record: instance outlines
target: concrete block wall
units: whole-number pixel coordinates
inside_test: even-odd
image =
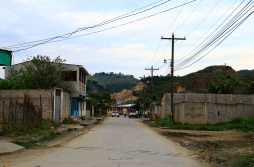
[[[24,100],[24,95],[30,96],[34,104],[35,105],[39,106],[40,104],[40,97],[41,95],[42,109],[42,117],[46,119],[52,119],[54,120],[54,110],[54,96],[55,92],[54,89],[30,89],[26,90],[0,90],[0,119],[2,119],[3,105],[3,101],[5,101],[5,113],[7,110],[7,106],[9,106],[10,100],[12,95],[12,99],[19,102],[23,102]],[[62,92],[61,99],[61,108],[60,115],[61,121],[65,118],[69,117],[70,113],[70,94],[66,92]]]
[[[52,118],[52,97],[51,99],[52,94],[52,90],[50,89],[42,89],[40,90],[0,90],[0,118],[2,118],[3,102],[4,100],[6,105],[5,110],[6,111],[8,105],[9,107],[9,105],[11,97],[12,95],[12,99],[15,100],[17,99],[18,102],[23,102],[24,100],[24,96],[25,94],[29,96],[29,94],[34,104],[39,106],[40,104],[40,96],[41,94],[42,107],[43,111],[42,116],[44,118]]]
[[[228,122],[232,120],[232,118],[240,116],[244,118],[248,118],[254,116],[254,95],[249,95],[227,94],[192,94],[184,93],[186,94],[178,93],[174,93],[174,115],[175,121],[184,123],[195,124],[202,124],[211,123],[211,124],[224,122]],[[168,93],[163,96],[162,100],[163,104],[162,105],[161,118],[164,118],[166,116],[170,116],[171,112],[171,95],[172,94]]]

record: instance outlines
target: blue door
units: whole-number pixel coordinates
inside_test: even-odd
[[[79,117],[79,100],[76,98],[71,98],[71,116],[78,117]]]

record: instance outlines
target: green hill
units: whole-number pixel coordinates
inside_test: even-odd
[[[244,76],[249,76],[247,75],[251,76],[254,76],[254,70],[240,70],[236,72],[239,74],[237,75]]]
[[[206,90],[210,87],[211,81],[212,81],[217,84],[223,83],[224,84],[231,81],[232,83],[236,88],[235,93],[246,94],[244,93],[249,93],[248,88],[249,84],[250,86],[251,81],[254,81],[254,77],[252,76],[239,76],[236,71],[229,66],[211,66],[202,70],[192,73],[189,74],[185,76],[174,76],[174,92],[177,92],[176,86],[177,87],[183,90],[187,89],[186,90],[197,93],[203,93],[208,91]],[[171,92],[171,88],[170,83],[171,79],[170,75],[166,76],[154,76],[153,80],[154,90],[154,100],[158,98],[158,99],[162,97],[164,93],[168,93]],[[149,82],[148,87],[146,92],[150,94],[151,90],[151,83]],[[149,77],[145,80],[151,81],[151,77]]]
[[[116,74],[116,73],[111,72],[109,73],[102,72],[98,73],[93,74],[95,75],[91,75],[88,77],[87,84],[87,93],[91,93],[95,88],[97,91],[97,92],[101,93],[105,91],[110,92],[108,93],[113,93],[122,91],[124,89],[128,89],[134,86],[135,86],[138,81],[139,80],[133,77],[135,76],[131,75],[125,75],[121,73]]]

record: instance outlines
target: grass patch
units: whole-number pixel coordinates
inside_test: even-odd
[[[54,131],[50,131],[48,135],[43,136],[40,140],[33,140],[31,139],[27,141],[23,141],[24,139],[16,141],[11,142],[14,143],[24,147],[27,149],[34,146],[37,146],[37,142],[38,143],[52,139],[58,136]],[[25,138],[28,139],[30,138]]]
[[[254,158],[254,154],[250,154],[252,155],[245,156],[236,160],[235,165],[237,167],[253,167]]]
[[[56,123],[50,120],[44,119],[42,122],[42,126],[39,128],[28,129],[24,127],[20,126],[15,127],[8,129],[6,126],[4,130],[0,131],[0,136],[14,137],[28,135],[32,136],[31,138],[47,134],[51,130],[52,126],[54,128],[60,126],[60,123]]]
[[[70,118],[63,118],[65,119],[61,122],[64,124],[76,124],[78,122],[76,122],[69,117]]]
[[[169,127],[172,129],[177,129],[194,130],[198,130],[215,131],[234,130],[239,130],[245,132],[254,132],[254,117],[246,119],[241,117],[237,117],[232,119],[230,122],[213,124],[201,124],[203,125],[197,124],[185,124],[177,123],[175,122],[171,123],[171,118],[169,117],[164,117],[166,118],[156,120],[156,121],[154,124],[154,125],[164,127]]]

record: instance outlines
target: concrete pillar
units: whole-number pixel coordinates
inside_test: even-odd
[[[181,120],[182,124],[185,124],[186,123],[185,118],[185,103],[182,103],[182,122]]]
[[[204,122],[202,123],[207,124],[207,102],[205,102],[204,105]]]

